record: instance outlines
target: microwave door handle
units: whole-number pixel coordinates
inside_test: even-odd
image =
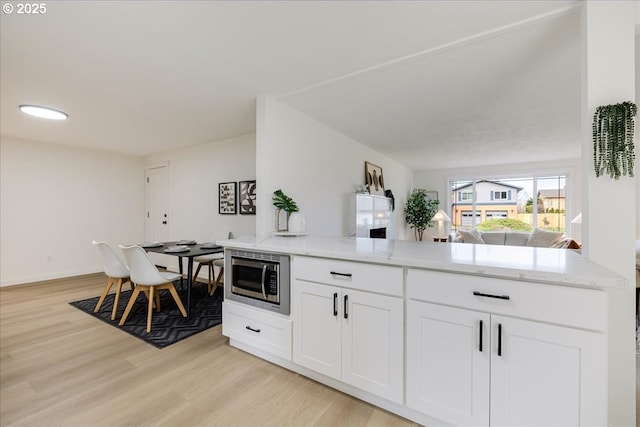
[[[265,300],[267,299],[265,285],[266,273],[268,266],[266,265],[264,265],[262,269],[261,281],[262,293]]]

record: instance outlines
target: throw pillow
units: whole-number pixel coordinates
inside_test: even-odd
[[[485,242],[482,237],[479,231],[475,229],[471,229],[473,230],[457,230],[458,236],[459,234],[462,238],[464,243],[473,243],[484,244]]]
[[[527,246],[532,247],[550,247],[558,240],[562,238],[563,234],[562,232],[553,232],[535,228],[527,242]]]
[[[481,232],[480,234],[482,239],[486,244],[497,245],[504,245],[505,243],[505,232]]]

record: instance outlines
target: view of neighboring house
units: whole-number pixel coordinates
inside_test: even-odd
[[[474,200],[474,190],[476,195],[475,206],[475,225],[479,224],[489,219],[502,218],[518,218],[518,193],[524,188],[499,182],[486,180],[480,180],[475,183],[475,190],[473,183],[468,183],[452,189],[452,210],[453,215],[452,220],[453,225],[465,228],[470,228],[474,226],[473,218],[474,214],[473,204]]]
[[[538,195],[538,202],[542,207],[544,212],[564,212],[566,209],[566,204],[565,187],[560,189],[553,189],[539,190]]]

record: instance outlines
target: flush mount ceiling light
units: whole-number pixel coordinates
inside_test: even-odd
[[[20,105],[19,108],[22,112],[36,117],[49,119],[56,120],[65,120],[69,117],[66,113],[53,109],[47,107],[32,105]]]

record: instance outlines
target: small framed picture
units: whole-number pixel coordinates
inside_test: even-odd
[[[365,181],[369,188],[369,193],[373,195],[378,195],[385,196],[385,188],[384,183],[383,172],[381,167],[371,163],[365,160]]]
[[[438,200],[438,192],[436,191],[426,191],[425,196],[425,197],[427,201],[432,200]]]
[[[239,181],[239,213],[247,215],[256,215],[256,181],[255,180],[251,181]]]
[[[236,202],[237,182],[228,182],[226,183],[219,183],[219,214],[236,214]]]

